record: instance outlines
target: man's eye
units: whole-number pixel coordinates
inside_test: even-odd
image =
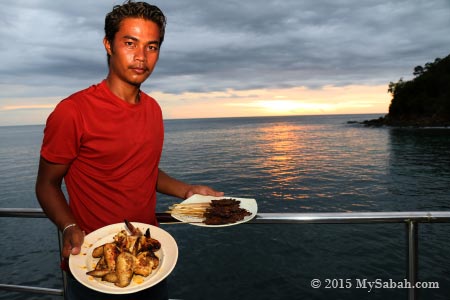
[[[147,48],[147,50],[152,52],[160,50],[159,49],[157,46],[153,45],[149,45]]]
[[[125,45],[129,47],[133,47],[134,45],[135,44],[131,41],[127,41],[126,43],[125,41]]]

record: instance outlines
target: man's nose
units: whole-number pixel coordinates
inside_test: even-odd
[[[140,61],[144,61],[145,59],[145,52],[144,47],[136,47],[134,58],[135,60]]]

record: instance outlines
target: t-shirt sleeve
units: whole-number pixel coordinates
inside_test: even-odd
[[[75,104],[73,101],[63,100],[58,104],[53,112],[48,117],[44,131],[44,136],[41,151],[41,156],[48,161],[59,164],[70,164],[76,157],[79,151],[82,129],[82,120],[78,110]]]

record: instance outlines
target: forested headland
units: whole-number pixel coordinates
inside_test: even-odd
[[[417,126],[421,127],[430,126],[450,126],[450,55],[444,58],[436,58],[433,62],[429,62],[422,66],[415,66],[413,74],[415,77],[411,80],[405,81],[401,78],[396,82],[389,82],[388,91],[392,96],[388,114],[381,118],[374,120],[369,120],[362,123],[373,126],[389,125],[387,126]]]

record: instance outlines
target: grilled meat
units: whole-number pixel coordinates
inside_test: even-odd
[[[133,276],[135,262],[136,258],[131,254],[127,252],[121,252],[117,258],[117,265],[116,270],[117,280],[114,284],[119,287],[125,287],[129,285]]]
[[[95,277],[102,277],[109,273],[114,272],[116,267],[116,260],[118,253],[115,243],[108,243],[94,249],[92,256],[95,257],[101,252],[102,254],[99,261],[98,261],[94,270],[87,272],[87,276],[88,275]]]
[[[136,262],[134,272],[135,274],[145,276],[145,277],[151,274],[153,269],[157,268],[159,264],[159,260],[152,251],[146,251],[138,254],[136,258]]]
[[[210,206],[206,210],[203,216],[205,218],[203,222],[208,225],[218,225],[234,223],[244,219],[247,216],[251,215],[251,212],[247,211],[246,209],[240,208],[240,201],[233,199],[222,199],[220,200],[212,200]]]
[[[113,283],[119,287],[125,287],[129,285],[134,274],[146,277],[150,275],[159,265],[159,258],[153,253],[160,249],[161,245],[159,241],[151,237],[148,229],[144,236],[139,229],[134,229],[135,235],[128,235],[125,230],[118,232],[114,237],[112,243],[107,243],[95,248],[92,253],[93,258],[100,258],[96,265],[94,270],[88,272],[85,274],[95,277],[102,278],[102,280]]]

